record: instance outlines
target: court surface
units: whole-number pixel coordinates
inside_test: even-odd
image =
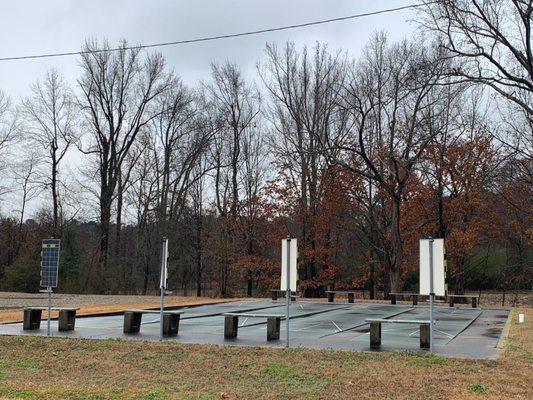
[[[370,350],[367,318],[386,318],[416,320],[425,320],[429,319],[427,306],[394,305],[374,303],[335,303],[296,301],[290,305],[290,346],[323,349],[336,349],[366,351]],[[252,312],[270,315],[285,315],[286,308],[284,301],[259,300],[223,303],[183,308],[178,337],[166,339],[184,343],[204,343],[255,346],[282,347],[286,346],[286,321],[281,321],[281,336],[279,341],[266,342],[266,318],[241,318],[239,322],[238,339],[226,340],[223,335],[224,323],[223,312]],[[434,308],[436,320],[434,342],[436,353],[447,356],[470,358],[492,358],[498,355],[497,345],[509,312],[502,309],[479,309],[439,306]],[[114,315],[77,318],[75,332],[57,332],[57,321],[51,321],[52,336],[100,339],[115,338],[145,340],[159,340],[159,316],[144,314],[140,334],[130,335],[123,333],[123,315]],[[402,349],[423,352],[419,347],[419,327],[415,324],[389,324],[382,324],[382,351]],[[23,331],[21,323],[0,325],[0,334],[15,335],[46,335],[46,321],[42,320],[40,331]]]

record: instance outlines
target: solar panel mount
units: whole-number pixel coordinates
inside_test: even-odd
[[[42,287],[53,288],[57,287],[58,277],[58,272],[60,253],[60,239],[45,239],[42,241],[41,264],[41,281],[40,283]]]

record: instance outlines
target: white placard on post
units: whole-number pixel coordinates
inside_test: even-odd
[[[445,263],[445,256],[444,239],[433,239],[433,290],[436,296],[445,296]],[[420,295],[430,295],[430,289],[429,252],[430,240],[428,239],[420,239],[420,268],[419,277]]]
[[[165,289],[167,288],[168,270],[168,240],[165,236],[162,239],[162,244],[161,257],[162,255],[161,264],[160,289],[160,297],[161,301],[160,306],[160,340],[163,341],[164,331],[164,305]]]
[[[162,255],[161,264],[160,285],[160,289],[164,290],[165,289],[167,288],[168,270],[168,240],[167,238],[163,238],[162,245]]]
[[[298,255],[297,244],[297,239],[293,237],[290,241],[290,258],[291,256],[290,265],[290,290],[296,293],[297,283],[297,259]],[[285,291],[287,290],[287,275],[286,277],[287,269],[287,239],[282,239],[282,256],[281,275],[280,290]]]

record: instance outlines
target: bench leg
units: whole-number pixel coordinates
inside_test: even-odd
[[[267,321],[267,341],[270,341],[279,340],[280,336],[280,318],[268,318]]]
[[[238,327],[238,317],[236,316],[225,316],[224,325],[224,337],[227,339],[234,339],[237,337]]]
[[[396,303],[396,295],[392,294],[391,296],[390,294],[390,298],[391,304],[395,305]]]
[[[472,308],[477,308],[477,299],[476,297],[472,297]]]
[[[123,332],[126,333],[130,333],[132,334],[139,333],[142,319],[142,313],[126,312],[124,314],[124,323]]]
[[[450,307],[454,307],[454,298],[452,297],[450,297],[449,304]]]
[[[348,303],[354,303],[354,293],[348,293]]]
[[[164,313],[163,318],[163,335],[166,336],[177,336],[179,327],[180,315],[181,314],[174,314]]]
[[[423,349],[429,349],[430,347],[430,328],[429,324],[421,324],[420,327],[420,348]]]
[[[370,348],[373,349],[379,349],[381,345],[381,323],[370,323]]]
[[[76,310],[60,310],[59,312],[58,329],[60,331],[73,331],[75,328]]]
[[[40,328],[41,317],[42,315],[42,310],[32,309],[26,309],[24,310],[23,321],[23,330],[36,330]]]
[[[413,306],[418,305],[418,295],[413,295],[412,298],[412,302]]]
[[[278,299],[278,292],[275,290],[271,290],[271,297],[273,301],[279,300]]]
[[[328,302],[332,302],[330,303],[334,302],[334,295],[336,294],[332,293],[327,293]]]

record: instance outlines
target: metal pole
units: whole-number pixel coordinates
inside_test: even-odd
[[[163,236],[162,245],[162,250],[161,273],[160,297],[160,341],[164,340],[163,339],[164,333],[164,302],[166,277],[166,261],[167,263],[166,244],[167,238]]]
[[[160,341],[164,340],[163,339],[164,319],[164,288],[161,288],[160,291],[161,291],[160,306]]]
[[[429,310],[430,328],[429,332],[430,340],[430,352],[433,353],[434,349],[434,342],[433,338],[434,334],[433,327],[434,316],[433,315],[434,299],[435,293],[434,295],[433,274],[433,244],[434,240],[431,236],[429,239],[429,267],[430,289],[430,305]]]
[[[50,336],[51,334],[51,304],[52,302],[51,297],[52,289],[51,287],[47,287],[48,297],[48,309],[47,328],[47,336]]]
[[[290,274],[291,268],[290,264],[291,260],[291,238],[287,238],[286,242],[287,244],[287,256],[286,269],[287,267],[286,276],[286,348],[289,348],[289,318],[290,320],[289,312],[291,295],[290,282]]]

